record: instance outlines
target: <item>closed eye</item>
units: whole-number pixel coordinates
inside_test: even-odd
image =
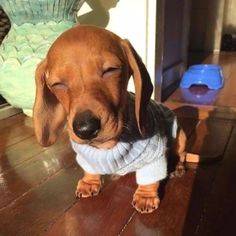
[[[51,88],[56,89],[67,89],[67,87],[64,83],[60,82],[56,82],[52,84],[51,87]]]
[[[104,77],[108,77],[112,75],[119,75],[121,71],[121,67],[109,67],[105,69],[104,69],[102,73],[103,78]]]

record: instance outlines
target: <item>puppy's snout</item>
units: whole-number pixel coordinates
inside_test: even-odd
[[[101,128],[101,124],[100,119],[99,119],[90,111],[88,110],[81,113],[77,114],[73,122],[73,130],[76,135],[80,138],[89,140],[95,138],[98,134]]]

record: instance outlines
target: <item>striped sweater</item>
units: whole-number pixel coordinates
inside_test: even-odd
[[[134,98],[132,94],[130,94],[129,98],[127,122],[125,126],[126,128],[123,132],[120,140],[115,147],[108,149],[100,149],[84,144],[79,144],[71,140],[73,149],[77,154],[76,159],[78,163],[87,173],[94,174],[113,174],[124,175],[131,172],[136,172],[136,179],[138,184],[143,185],[150,184],[165,178],[167,175],[167,171],[166,150],[172,138],[176,138],[177,125],[174,113],[164,106],[153,101],[150,102],[147,111],[147,117],[146,128],[148,131],[145,137],[141,137],[138,131],[134,116]]]

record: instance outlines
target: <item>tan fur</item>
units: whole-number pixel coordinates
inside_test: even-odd
[[[34,108],[34,119],[35,131],[37,139],[44,147],[53,144],[61,133],[66,123],[70,138],[76,142],[82,144],[86,143],[99,148],[111,148],[116,144],[123,129],[126,111],[127,91],[128,80],[132,74],[135,86],[135,114],[139,131],[143,134],[145,133],[145,116],[146,108],[153,90],[150,78],[146,68],[137,53],[128,40],[124,40],[109,31],[92,26],[77,26],[63,33],[53,44],[49,50],[47,56],[38,67],[36,71],[36,82],[37,90]],[[77,113],[85,111],[87,108],[100,116],[102,128],[97,137],[90,141],[81,139],[74,134],[72,124]],[[159,199],[157,194],[159,183],[153,183],[152,185],[144,186],[138,186],[137,190],[134,195],[133,204],[136,209],[140,212],[145,213],[151,212],[158,207]],[[79,181],[76,192],[76,195],[80,197],[87,197],[97,195],[100,190],[101,184],[100,176],[85,173],[85,176]],[[176,149],[180,157],[180,163],[184,163],[185,153],[185,144],[186,138],[182,130],[179,131],[177,142]]]
[[[101,184],[101,179],[100,175],[92,175],[88,173],[85,172],[84,177],[80,180],[79,180],[76,191],[76,195],[77,197],[81,197],[85,198],[98,195],[99,192],[101,188],[102,182]]]
[[[136,210],[140,212],[141,213],[150,213],[157,209],[159,205],[160,201],[158,194],[159,182],[156,183],[148,185],[139,185],[133,197],[132,205],[136,208]]]

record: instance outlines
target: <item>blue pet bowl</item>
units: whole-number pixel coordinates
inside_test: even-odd
[[[180,87],[184,88],[188,88],[192,86],[193,85],[205,85],[210,89],[216,90],[222,88],[223,86],[224,80],[223,76],[222,69],[219,65],[211,64],[201,64],[197,65],[194,65],[189,67],[189,68],[184,74],[181,81],[180,86]]]

